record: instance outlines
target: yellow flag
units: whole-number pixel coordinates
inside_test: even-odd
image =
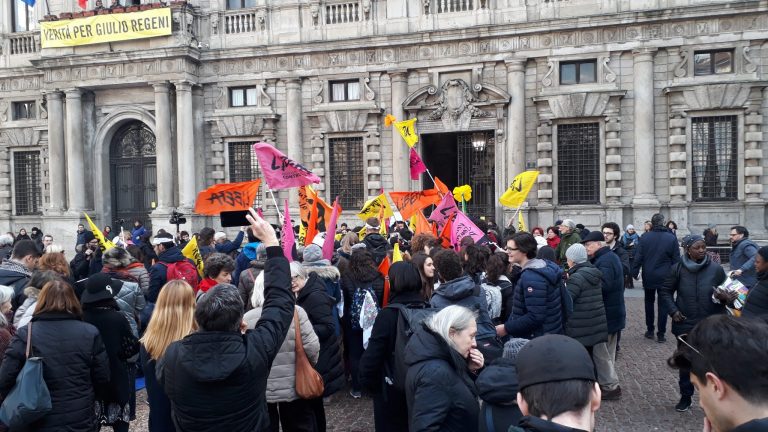
[[[504,206],[512,208],[519,208],[523,203],[525,201],[539,174],[539,171],[526,171],[516,176],[504,194],[500,197],[499,202]]]
[[[388,218],[394,215],[393,211],[384,193],[374,198],[368,200],[357,215],[357,217],[364,221],[370,217],[380,218],[382,215],[382,208],[383,210],[383,217]]]
[[[198,246],[197,240],[197,236],[195,234],[187,244],[182,250],[182,255],[194,261],[196,267],[201,278],[204,277],[204,262]]]
[[[113,242],[109,240],[104,238],[102,231],[95,225],[87,214],[83,213],[95,238],[98,240],[102,253],[106,252],[109,249],[117,247]]]
[[[408,120],[393,123],[395,127],[401,135],[409,147],[411,148],[415,146],[419,139],[418,135],[415,128],[416,117]]]
[[[416,226],[417,218],[417,214],[414,214],[409,220],[409,228],[412,233],[416,233]]]
[[[517,231],[520,232],[528,232],[524,221],[523,214],[520,210],[518,213],[518,226]]]
[[[400,243],[395,243],[393,252],[393,256],[392,263],[403,261],[402,255],[400,251],[399,244]]]
[[[366,235],[367,230],[365,226],[364,225],[358,233],[359,240],[361,243],[364,239]]]

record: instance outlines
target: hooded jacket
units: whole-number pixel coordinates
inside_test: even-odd
[[[530,416],[525,416],[520,421],[518,426],[509,427],[509,432],[588,432],[584,430],[577,429],[562,425],[536,417]]]
[[[682,258],[681,262],[673,266],[669,274],[659,292],[660,298],[664,303],[670,316],[679,310],[686,318],[684,322],[672,322],[672,334],[679,335],[687,333],[699,322],[710,315],[727,313],[724,305],[712,302],[713,287],[718,286],[724,282],[726,278],[725,272],[720,265],[712,262],[709,256],[705,254],[704,259],[699,263],[692,260],[685,254]],[[676,298],[672,299],[676,292]]]
[[[296,304],[302,307],[306,312],[320,343],[320,352],[316,367],[317,372],[322,375],[324,383],[324,396],[328,396],[342,389],[345,384],[344,370],[342,364],[340,341],[337,335],[333,312],[335,305],[333,298],[327,294],[324,283],[317,273],[311,273],[304,286],[298,294]],[[269,269],[268,265],[265,270]]]
[[[572,245],[581,242],[581,236],[574,230],[566,234],[562,234],[560,243],[556,246],[556,256],[560,263],[565,266],[567,262],[565,254],[568,248]]]
[[[642,281],[644,289],[657,289],[661,287],[672,266],[680,260],[680,255],[678,243],[674,234],[668,229],[662,226],[653,226],[652,230],[644,234],[637,243],[632,265],[632,277],[637,278],[642,267]]]
[[[23,291],[31,277],[31,271],[19,263],[10,259],[5,259],[0,266],[0,284],[14,288],[14,297],[12,302],[12,306],[14,310],[23,302]]]
[[[167,278],[167,264],[187,260],[189,259],[182,255],[181,250],[176,246],[175,246],[161,253],[158,258],[159,261],[149,269],[150,279],[149,289],[146,296],[148,301],[152,303],[156,302],[161,289],[168,281]]]
[[[742,316],[749,317],[760,317],[764,319],[768,318],[768,273],[760,273],[758,276],[758,283],[749,290],[744,306],[742,309]]]
[[[261,244],[261,242],[252,242],[244,244],[242,251],[236,258],[236,267],[234,272],[232,275],[232,284],[238,286],[239,286],[240,278],[242,273],[248,271],[248,269],[254,267],[254,261],[257,261],[257,249]],[[263,261],[261,261],[261,266],[260,270],[263,269]]]
[[[245,232],[241,230],[238,233],[234,241],[226,240],[223,244],[215,243],[214,245],[215,251],[219,253],[229,254],[239,249],[243,241],[244,236]]]
[[[388,244],[387,240],[381,235],[376,233],[366,235],[363,241],[368,251],[372,253],[376,265],[379,265],[386,256],[387,256]]]
[[[510,336],[529,339],[546,334],[563,334],[562,302],[559,289],[559,281],[562,277],[562,269],[552,262],[539,259],[531,259],[524,266],[514,294],[512,313],[504,325],[506,331]]]
[[[573,312],[566,324],[565,335],[575,339],[586,347],[591,347],[607,340],[608,332],[607,327],[606,310],[604,306],[601,273],[595,266],[588,262],[576,264],[569,272],[569,276],[566,287],[573,300]]]
[[[149,289],[150,283],[150,276],[148,270],[144,267],[143,263],[133,262],[127,266],[126,270],[132,277],[138,281],[142,294],[146,295]]]
[[[626,324],[626,312],[624,298],[624,281],[622,265],[619,257],[606,246],[596,251],[592,260],[593,265],[601,272],[603,301],[604,303],[607,322],[607,329],[609,334],[616,333],[624,328]]]
[[[737,279],[750,289],[757,281],[755,262],[756,257],[759,247],[750,238],[743,238],[733,246],[730,256],[730,266],[732,270],[741,270],[742,274]]]
[[[436,288],[430,301],[432,307],[442,309],[451,305],[457,305],[462,306],[474,311],[478,314],[477,323],[477,339],[495,338],[496,332],[489,314],[486,297],[483,288],[475,283],[470,275],[465,275],[456,279],[442,283]]]
[[[243,334],[238,332],[199,331],[171,344],[164,355],[157,363],[156,372],[158,380],[171,402],[173,419],[178,432],[219,430],[230,432],[252,432],[266,427],[268,423],[265,398],[266,384],[270,368],[282,344],[293,317],[294,297],[290,290],[290,272],[287,260],[283,257],[281,247],[267,247],[268,260],[265,272],[265,301],[261,317],[255,328]]]
[[[29,286],[24,289],[24,294],[26,297],[22,304],[16,309],[13,320],[13,326],[18,329],[27,325],[32,320],[36,305],[41,289]]]
[[[410,421],[410,431],[415,432],[473,432],[478,430],[478,421],[479,405],[477,399],[477,390],[466,361],[438,335],[431,331],[425,324],[414,333],[406,347],[405,362],[408,367],[405,389]]]
[[[479,432],[489,432],[488,425],[489,416],[493,423],[493,430],[500,432],[506,431],[510,425],[516,425],[523,416],[516,402],[516,397],[518,390],[518,381],[515,361],[505,358],[501,358],[496,360],[479,374],[475,382],[480,398],[483,402],[479,419]]]

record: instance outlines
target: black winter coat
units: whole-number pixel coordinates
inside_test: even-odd
[[[619,258],[622,265],[623,274],[625,277],[631,275],[631,265],[629,253],[621,244],[620,242],[616,241],[611,249]]]
[[[568,272],[569,276],[566,287],[573,300],[573,312],[566,324],[565,334],[575,339],[587,347],[591,347],[607,340],[608,335],[606,313],[603,298],[601,272],[589,262],[574,265]]]
[[[439,336],[424,325],[414,333],[406,347],[405,362],[409,367],[406,380],[406,396],[409,410],[410,432],[477,432],[479,408],[474,380],[469,372],[467,362]]]
[[[768,273],[760,273],[758,276],[758,281],[756,285],[752,287],[748,293],[746,301],[742,310],[742,316],[747,317],[760,317],[764,319],[768,318]]]
[[[486,297],[483,288],[475,282],[470,275],[465,275],[444,283],[436,288],[430,301],[432,307],[442,309],[451,305],[457,305],[465,307],[477,313],[477,339],[492,339],[496,337],[496,332],[489,314]]]
[[[150,279],[149,289],[146,295],[148,302],[156,303],[161,289],[167,282],[167,272],[168,268],[167,264],[181,261],[188,260],[181,252],[181,250],[175,246],[161,253],[158,258],[159,262],[155,264],[149,269]]]
[[[70,267],[72,274],[72,278],[77,281],[87,278],[94,274],[101,272],[103,267],[102,260],[102,252],[99,250],[93,252],[89,260],[84,252],[78,252],[70,263]]]
[[[624,282],[622,266],[619,257],[607,247],[604,247],[595,252],[592,262],[595,267],[601,272],[602,278],[602,290],[607,322],[607,330],[609,334],[617,333],[625,327],[626,323],[626,313],[624,297]]]
[[[506,432],[511,425],[516,425],[523,416],[516,402],[516,395],[518,391],[518,380],[515,361],[505,358],[501,358],[496,360],[479,374],[476,380],[476,386],[483,404],[479,418],[479,432],[491,431],[488,426],[489,416],[493,426],[493,430],[500,432]]]
[[[149,405],[148,426],[149,432],[175,432],[175,428],[171,414],[171,403],[158,381],[155,373],[157,362],[149,356],[144,346],[140,346],[140,358],[142,369],[144,374],[147,394],[147,401]]]
[[[520,423],[516,426],[511,427],[508,432],[586,432],[586,431],[562,425],[533,416],[524,416],[520,421]]]
[[[714,303],[712,299],[713,287],[721,285],[726,279],[725,272],[719,264],[712,262],[709,256],[705,255],[703,261],[698,263],[691,260],[688,256],[684,255],[681,262],[672,267],[668,276],[659,292],[660,300],[664,302],[670,317],[679,310],[687,319],[680,323],[672,321],[672,332],[675,336],[690,332],[697,323],[710,315],[726,313],[725,305]]]
[[[654,226],[651,231],[646,233],[640,238],[636,247],[632,265],[632,276],[637,278],[642,267],[642,281],[644,289],[657,289],[662,286],[668,274],[671,267],[680,260],[680,254],[678,242],[674,234],[667,228],[660,226]]]
[[[384,281],[383,276],[379,273],[377,269],[372,269],[365,277],[358,280],[352,277],[351,272],[347,271],[341,278],[341,287],[344,298],[344,316],[346,320],[350,316],[349,312],[352,304],[354,294],[357,288],[363,288],[372,287],[375,294],[378,306],[381,307],[383,303],[384,289]]]
[[[373,256],[374,261],[378,266],[387,255],[389,244],[385,238],[377,233],[366,235],[362,242],[366,245],[367,249]]]
[[[31,278],[30,274],[20,272],[23,271],[21,270],[29,272],[19,264],[9,260],[4,260],[0,269],[0,285],[8,286],[14,289],[14,296],[12,300],[12,309],[15,311],[24,301],[26,297],[23,293],[24,289]]]
[[[171,344],[156,366],[156,376],[172,404],[173,418],[178,432],[201,431],[253,432],[265,427],[269,424],[265,396],[267,380],[272,363],[284,340],[293,317],[294,299],[290,289],[290,269],[279,246],[267,247],[268,260],[265,269],[265,301],[260,319],[255,328],[243,334],[238,332],[199,331]]]
[[[324,382],[324,396],[328,396],[342,389],[345,384],[345,380],[341,353],[340,340],[336,333],[333,310],[335,306],[334,299],[327,294],[323,280],[315,273],[311,273],[302,289],[298,294],[296,304],[302,307],[306,312],[320,343],[320,352],[318,361],[314,368],[322,375]]]
[[[91,432],[99,429],[94,409],[95,387],[107,384],[110,376],[109,363],[106,352],[97,328],[66,313],[43,313],[32,318],[32,354],[43,358],[44,370],[43,375],[52,399],[52,411],[30,426],[29,430],[58,432],[65,430],[75,432]],[[27,332],[29,327],[25,326],[18,330],[5,354],[0,370],[0,395],[4,397],[14,387],[15,381],[25,362]]]

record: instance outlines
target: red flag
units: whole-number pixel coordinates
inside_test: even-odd
[[[246,210],[252,206],[258,192],[261,179],[245,182],[216,184],[200,192],[197,197],[194,210],[196,214],[209,215],[218,215],[224,211],[239,211]]]
[[[332,214],[329,222],[326,227],[326,234],[323,245],[322,250],[323,258],[328,260],[332,259],[334,250],[335,232],[336,232],[337,220],[339,215],[340,207],[338,203],[338,195],[334,202]]]
[[[87,9],[87,0],[78,0],[78,5],[79,5],[81,9]]]
[[[258,142],[253,145],[253,150],[257,156],[262,174],[266,182],[271,189],[281,189],[306,185],[314,183],[320,183],[320,178],[308,169],[296,162],[288,158],[272,145],[264,142]]]
[[[420,174],[428,170],[420,157],[414,148],[410,148],[410,174],[412,180],[418,180]]]
[[[436,189],[429,189],[418,192],[391,192],[389,193],[395,205],[398,209],[403,219],[408,219],[417,212],[431,205],[435,205],[439,203],[441,199]]]
[[[283,229],[281,233],[282,246],[284,254],[286,258],[289,262],[293,261],[293,249],[295,245],[295,235],[293,229],[291,220],[289,210],[288,200],[286,198],[285,203],[285,207]]]
[[[385,256],[381,263],[379,264],[378,269],[379,273],[383,276],[384,280],[384,286],[382,303],[382,307],[387,306],[389,300],[390,288],[390,283],[388,275],[390,264],[389,257]]]
[[[452,249],[452,225],[453,217],[449,217],[446,221],[445,225],[441,233],[439,238],[441,245],[445,249]]]

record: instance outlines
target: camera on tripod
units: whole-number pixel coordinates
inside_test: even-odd
[[[114,222],[115,225],[118,226],[122,227],[125,223],[125,219],[121,218],[122,219],[115,219]]]
[[[181,225],[187,223],[187,219],[184,217],[185,215],[175,210],[173,210],[171,214],[171,217],[169,223],[173,225]]]

